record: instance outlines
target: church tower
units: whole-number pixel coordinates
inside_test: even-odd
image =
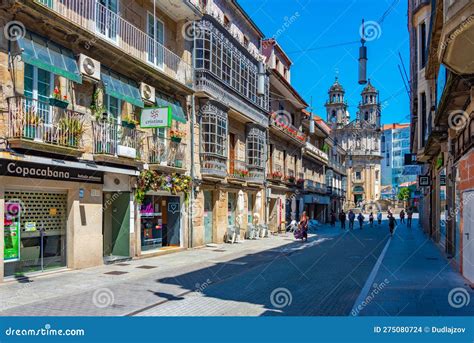
[[[345,99],[345,90],[339,82],[337,76],[335,81],[328,91],[329,98],[326,102],[325,106],[327,111],[327,121],[332,129],[340,128],[348,124],[349,118],[347,109],[348,107],[347,102]]]
[[[381,110],[379,100],[379,95],[377,90],[371,83],[369,78],[368,83],[361,93],[362,99],[358,107],[359,111],[357,115],[357,119],[361,122],[364,122],[371,125],[376,129],[380,129],[381,123]]]

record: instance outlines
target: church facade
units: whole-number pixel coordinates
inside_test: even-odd
[[[344,90],[337,78],[328,91],[329,98],[326,102],[327,120],[331,128],[331,136],[347,153],[348,162],[347,167],[347,188],[346,207],[350,208],[373,204],[380,199],[381,189],[381,108],[377,89],[369,82],[362,91],[356,118],[351,122]]]

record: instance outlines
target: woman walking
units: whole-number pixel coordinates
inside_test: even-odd
[[[374,216],[372,211],[369,216],[369,222],[371,227],[373,227],[374,220]]]
[[[397,222],[393,214],[389,214],[388,218],[389,222],[390,235],[393,236],[395,226],[397,225]]]
[[[359,222],[360,230],[362,230],[363,226],[364,219],[365,219],[362,213],[359,213],[358,217],[357,218]]]
[[[308,218],[305,211],[304,210],[301,216],[299,224],[299,228],[301,231],[301,237],[303,241],[307,241],[308,237]]]
[[[378,225],[381,225],[382,221],[382,213],[380,210],[377,214],[377,217]]]

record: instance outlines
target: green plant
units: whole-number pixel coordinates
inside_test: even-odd
[[[98,87],[96,87],[93,94],[91,103],[89,107],[94,118],[98,121],[101,119],[103,113],[107,110],[105,106],[103,104],[101,99],[101,95],[103,94],[102,88]]]
[[[140,123],[136,120],[134,115],[132,114],[128,114],[123,118],[123,122],[125,122],[136,126],[137,125]]]
[[[397,196],[400,201],[408,201],[410,199],[411,193],[409,188],[405,187],[400,189]]]
[[[141,204],[143,201],[147,192],[152,190],[157,191],[167,191],[174,195],[180,193],[184,193],[186,202],[188,201],[189,195],[192,189],[192,180],[190,176],[178,174],[174,173],[170,175],[160,174],[155,171],[149,170],[143,170],[138,177],[137,187],[135,196],[137,203]]]
[[[32,126],[40,124],[42,121],[42,119],[36,112],[33,108],[31,108],[26,112],[25,117],[25,124],[28,125],[32,125]]]

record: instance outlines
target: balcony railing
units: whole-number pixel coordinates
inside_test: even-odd
[[[141,148],[142,132],[135,129],[134,128],[124,127],[113,121],[96,121],[92,122],[93,136],[93,153],[99,155],[108,155],[118,157],[124,157],[132,159],[140,159],[141,155]]]
[[[227,158],[223,156],[215,154],[209,153],[201,153],[201,174],[210,176],[214,176],[224,178],[227,176]]]
[[[96,0],[35,0],[61,16],[104,40],[104,41],[117,46],[124,52],[146,63],[151,65],[156,69],[177,81],[188,86],[192,82],[193,70],[192,66],[152,37],[140,29],[124,19],[116,13],[103,5]]]
[[[185,153],[186,149],[186,144],[176,141],[154,135],[152,136],[148,136],[147,139],[148,163],[152,165],[158,165],[179,168],[184,168]]]
[[[330,168],[334,170],[340,174],[346,174],[346,169],[344,165],[338,162],[331,160],[329,160],[328,165]]]
[[[283,177],[283,169],[282,165],[278,164],[273,164],[271,169],[269,172],[267,177],[270,179],[278,181],[281,181]]]
[[[316,191],[322,193],[327,193],[327,188],[325,184],[308,179],[306,179],[304,183],[304,189],[308,191]]]
[[[231,178],[239,179],[244,180],[249,176],[249,171],[247,165],[245,161],[237,160],[233,159],[235,160],[230,160],[229,167],[229,171],[228,176]]]
[[[78,112],[60,107],[51,105],[55,101],[50,102],[46,100],[42,101],[20,96],[8,98],[8,138],[13,139],[23,139],[46,144],[76,149],[82,149],[83,123],[84,115]]]
[[[247,181],[253,183],[263,183],[265,179],[265,173],[264,168],[259,167],[255,166],[249,166],[251,165],[248,166],[249,174],[247,178]]]
[[[302,143],[305,143],[307,138],[305,134],[297,128],[291,124],[287,123],[278,117],[272,116],[270,121],[272,125],[273,126],[277,128],[281,131],[285,133],[292,138]]]
[[[305,152],[306,152],[315,157],[318,158],[323,161],[326,162],[328,161],[328,154],[325,152],[321,150],[309,142],[306,142],[306,144],[304,148]]]

